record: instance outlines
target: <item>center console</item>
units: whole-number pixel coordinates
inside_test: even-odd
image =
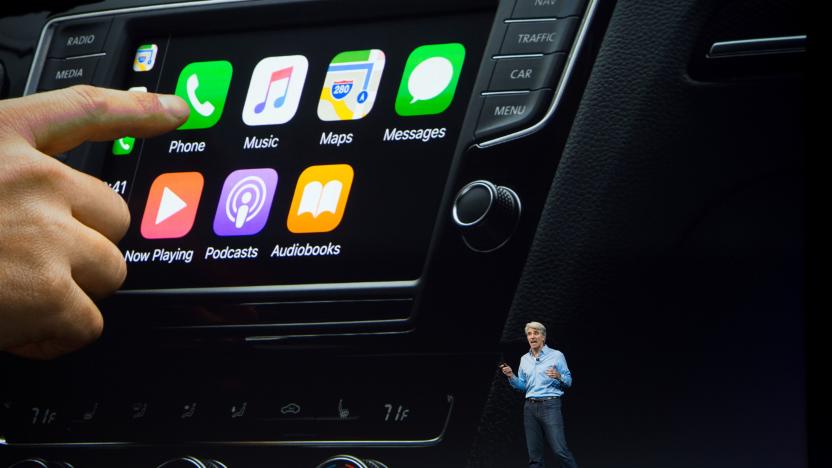
[[[428,0],[417,3],[369,1],[201,1],[75,12],[52,18],[43,29],[26,87],[28,94],[81,84],[180,95],[190,106],[190,118],[174,132],[144,140],[127,134],[112,142],[87,143],[60,157],[67,164],[101,178],[128,202],[133,221],[120,246],[128,265],[128,278],[120,291],[100,305],[106,324],[105,336],[90,349],[58,361],[36,365],[7,358],[13,381],[3,393],[3,442],[25,466],[420,466],[413,454],[461,467],[473,438],[499,350],[496,345],[607,11],[597,0]]]

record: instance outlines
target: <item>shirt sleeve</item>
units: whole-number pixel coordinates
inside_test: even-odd
[[[521,392],[526,392],[526,381],[523,377],[522,364],[522,360],[521,362],[516,373],[515,372],[515,377],[508,379],[510,385],[515,389]]]
[[[558,371],[561,375],[560,382],[563,387],[567,388],[571,387],[572,383],[572,377],[566,361],[564,353],[559,353],[556,359],[556,367]]]

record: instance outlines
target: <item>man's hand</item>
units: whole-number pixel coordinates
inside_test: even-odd
[[[97,338],[103,327],[102,317],[93,300],[109,295],[122,284],[126,276],[126,263],[115,243],[123,237],[130,223],[130,215],[124,200],[100,180],[71,168],[51,158],[88,140],[99,141],[112,140],[126,136],[145,137],[175,129],[187,119],[189,108],[180,98],[149,93],[119,91],[83,86],[76,87],[0,102],[0,348],[21,356],[44,359],[58,356],[77,349]]]
[[[500,367],[500,368],[504,375],[510,378],[512,378],[515,376],[511,368],[511,367],[506,364],[505,364]]]
[[[561,375],[554,366],[545,371],[547,376],[553,379],[555,379],[560,380],[561,376]]]

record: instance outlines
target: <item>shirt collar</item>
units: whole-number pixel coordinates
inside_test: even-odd
[[[538,357],[541,357],[547,354],[547,352],[551,349],[546,345],[544,343],[544,345],[541,349],[539,354]],[[533,359],[534,357],[534,355],[532,353],[531,348],[530,351],[528,353]]]

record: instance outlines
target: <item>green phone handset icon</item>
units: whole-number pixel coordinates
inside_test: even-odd
[[[199,86],[199,77],[195,74],[191,74],[187,80],[187,92],[188,100],[192,108],[205,117],[209,117],[215,110],[214,106],[210,101],[200,102],[196,94],[196,91]]]
[[[131,137],[124,137],[115,140],[112,149],[112,153],[115,155],[127,155],[131,153],[133,149],[135,142],[135,138]]]
[[[179,76],[175,93],[186,101],[191,109],[191,113],[188,119],[179,129],[198,129],[212,127],[218,122],[222,114],[230,85],[232,73],[232,65],[227,61],[213,61],[209,62],[194,62],[184,67]]]

